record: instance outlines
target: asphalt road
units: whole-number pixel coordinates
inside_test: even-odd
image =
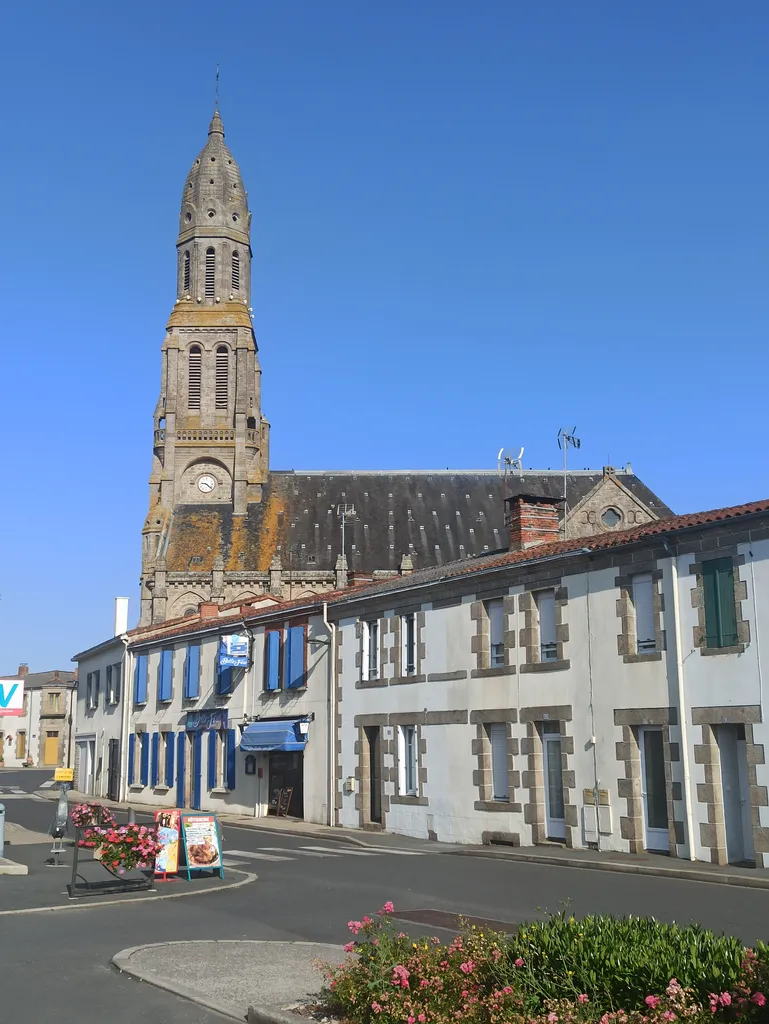
[[[268,834],[245,828],[224,827],[225,862],[259,874],[257,882],[240,888],[189,898],[0,917],[0,957],[3,963],[2,1001],[6,1019],[40,1019],[56,1013],[61,1021],[97,1022],[106,1016],[117,1024],[143,1017],[154,1022],[212,1022],[221,1018],[121,976],[109,966],[110,957],[120,949],[142,943],[179,939],[300,939],[341,943],[348,940],[346,921],[376,911],[388,898],[405,911],[435,910],[512,923],[538,918],[567,904],[575,914],[598,912],[653,915],[665,920],[696,921],[751,942],[769,933],[769,892],[696,882],[455,856],[427,843],[405,845],[397,850],[364,851],[333,841]],[[36,831],[48,830],[54,804],[18,797],[6,802],[7,818]],[[32,789],[40,785],[39,774],[0,772],[0,803],[4,786]],[[44,869],[30,868],[29,886],[50,885]],[[4,910],[3,880],[0,876],[0,911]],[[41,862],[48,848],[40,846]]]

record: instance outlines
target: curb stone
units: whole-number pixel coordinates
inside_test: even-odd
[[[130,964],[130,959],[133,954],[148,949],[179,945],[191,945],[197,942],[209,944],[213,942],[232,943],[268,943],[272,940],[172,940],[167,942],[147,943],[124,949],[113,956],[111,962],[121,973],[125,973],[137,980],[162,989],[228,1018],[249,1024],[300,1024],[300,1017],[270,1004],[250,1005],[245,1016],[234,1008],[210,999],[198,991],[146,971]],[[308,945],[313,946],[330,944],[305,941],[273,940],[292,945]]]
[[[246,1019],[248,1024],[299,1024],[302,1018],[296,1014],[273,1008],[266,1006],[249,1006]]]
[[[145,944],[124,949],[112,957],[112,963],[120,972],[128,975],[138,981],[147,983],[194,1003],[228,1018],[243,1022],[246,1018],[231,1007],[226,1007],[214,1000],[210,1000],[197,991],[158,976],[148,976],[143,970],[131,966],[130,957],[135,953],[147,948],[171,945],[176,943],[163,943]]]
[[[730,874],[721,875],[695,869],[673,868],[613,861],[612,862],[524,853],[511,854],[479,848],[475,849],[445,851],[446,855],[473,857],[482,857],[506,861],[510,863],[520,862],[554,866],[653,876],[723,885],[769,890],[769,876],[758,876],[754,877]]]

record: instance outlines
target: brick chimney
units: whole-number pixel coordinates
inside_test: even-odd
[[[505,499],[506,511],[505,522],[509,529],[509,546],[511,551],[519,551],[539,544],[556,541],[561,539],[559,507],[562,503],[562,499],[523,494],[519,494]]]
[[[200,619],[211,619],[218,618],[219,612],[219,606],[214,602],[201,602],[198,607]]]
[[[28,663],[23,663],[19,665],[17,675],[19,677],[23,677],[27,676],[28,672]]]

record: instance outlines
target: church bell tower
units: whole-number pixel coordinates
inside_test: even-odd
[[[154,439],[148,515],[143,530],[142,585],[142,623],[164,619],[165,549],[174,510],[182,507],[229,506],[233,516],[245,516],[249,502],[260,502],[269,467],[269,423],[261,416],[259,359],[250,313],[250,215],[240,170],[225,142],[223,124],[217,108],[208,129],[208,140],[187,175],[182,196],[177,251],[177,295],[163,342],[160,393],[154,416]]]

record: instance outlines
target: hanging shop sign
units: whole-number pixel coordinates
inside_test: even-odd
[[[248,667],[249,661],[249,637],[244,634],[233,634],[220,637],[219,664],[222,667]]]
[[[185,731],[202,731],[228,729],[228,713],[226,708],[217,708],[215,709],[203,709],[186,712],[185,720]]]
[[[180,818],[183,850],[186,863],[184,869],[189,879],[192,871],[211,871],[224,877],[221,849],[221,841],[218,822],[215,814],[202,815],[182,814]]]
[[[0,681],[0,716],[14,716],[18,717],[23,715],[24,695],[24,683],[22,679],[6,679]]]
[[[158,839],[161,845],[161,849],[156,858],[154,872],[156,876],[160,875],[164,876],[177,873],[179,868],[180,811],[176,809],[169,810],[157,810],[154,815],[155,821],[158,826]]]

